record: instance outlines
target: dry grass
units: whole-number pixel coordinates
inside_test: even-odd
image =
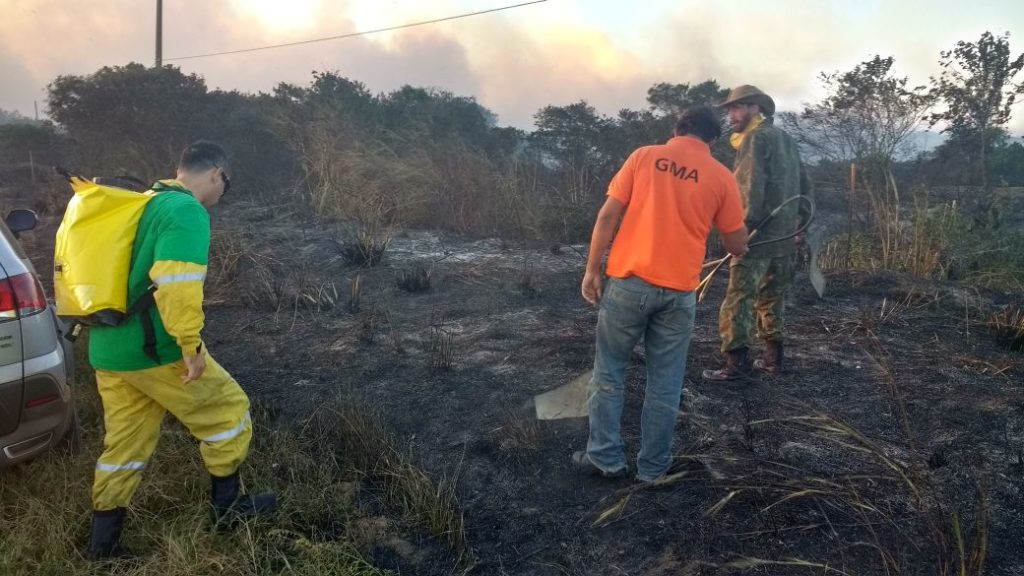
[[[464,562],[472,556],[467,547],[463,516],[456,497],[456,488],[461,464],[457,465],[449,474],[436,483],[425,473],[415,465],[407,452],[398,448],[393,438],[382,427],[380,419],[352,404],[339,402],[318,416],[318,426],[337,430],[340,442],[333,446],[339,458],[351,459],[370,482],[375,485],[388,503],[399,507],[414,524],[430,531],[434,536],[444,539]]]
[[[514,411],[509,411],[501,421],[501,425],[489,431],[488,436],[491,442],[498,452],[511,461],[521,464],[527,463],[541,448],[543,441],[542,430],[539,422],[532,412]]]
[[[954,362],[965,368],[969,368],[983,375],[996,376],[1009,379],[1014,369],[1018,365],[1014,362],[1000,362],[997,364],[983,358],[964,355],[958,355],[953,358]]]
[[[909,212],[904,210],[904,200],[891,169],[870,169],[851,172],[851,183],[849,224],[846,233],[828,245],[820,256],[819,263],[824,270],[899,271],[926,278],[945,277],[952,260],[950,250],[956,234],[963,225],[958,206],[955,202],[935,207],[930,206],[926,195],[915,197]],[[862,206],[864,210],[854,219],[854,205]],[[854,221],[859,223],[858,230],[854,230]]]
[[[928,460],[921,449],[908,414],[899,378],[893,368],[886,350],[879,339],[871,333],[871,349],[868,353],[876,363],[890,391],[893,408],[909,448],[908,475],[926,499],[918,503],[917,510],[920,524],[926,531],[930,539],[935,560],[936,573],[940,576],[981,576],[987,554],[989,521],[987,499],[983,486],[976,481],[976,499],[974,509],[974,528],[970,533],[961,526],[959,511],[953,509],[942,487],[935,484],[929,471]]]
[[[382,263],[391,241],[391,233],[387,227],[376,225],[362,224],[352,234],[343,241],[338,243],[339,256],[348,264],[366,268],[372,268]]]
[[[1024,350],[1024,309],[1018,306],[1008,306],[1002,310],[991,315],[987,322],[990,334],[1001,347],[1007,350],[1018,352]]]
[[[52,453],[0,474],[0,575],[84,576],[115,573],[126,576],[264,575],[268,574],[362,576],[387,574],[371,565],[365,556],[377,542],[395,537],[395,530],[420,525],[441,538],[467,559],[462,521],[454,494],[454,476],[437,484],[396,447],[379,423],[346,399],[330,404],[304,425],[294,428],[274,425],[266,412],[254,405],[255,445],[241,472],[248,489],[278,492],[282,508],[273,518],[247,524],[228,534],[216,534],[207,527],[207,479],[193,438],[176,422],[165,426],[156,455],[133,502],[125,532],[125,543],[140,554],[139,559],[109,563],[90,563],[83,558],[90,513],[90,490],[95,459],[101,449],[101,408],[93,385],[80,385],[78,399],[84,427],[84,450],[78,455]],[[397,514],[387,531],[368,535],[360,529],[369,512],[360,503],[359,493],[368,490],[379,493]],[[91,382],[86,373],[81,382]]]
[[[573,171],[570,177],[556,185],[552,172],[537,160],[504,157],[500,158],[459,137],[447,138],[440,141],[405,140],[398,134],[393,133],[384,138],[367,139],[353,132],[343,119],[330,120],[330,112],[326,118],[314,120],[297,129],[292,145],[301,161],[305,175],[303,187],[309,191],[309,204],[317,217],[387,223],[399,226],[450,230],[463,233],[570,241],[576,241],[591,222],[597,206],[591,192],[597,180],[589,171]]]
[[[444,183],[438,168],[422,150],[401,154],[380,143],[374,146],[355,145],[351,142],[341,141],[330,126],[312,126],[307,136],[306,152],[304,163],[310,190],[312,207],[317,216],[331,218],[354,218],[361,221],[392,222],[410,225],[421,224],[429,219],[430,193],[439,190]]]
[[[360,515],[351,490],[343,489],[354,475],[345,462],[325,457],[324,439],[271,430],[264,415],[254,414],[258,442],[242,472],[248,487],[278,491],[283,508],[273,520],[248,524],[227,535],[216,535],[208,528],[206,480],[194,441],[179,425],[166,426],[159,447],[130,512],[125,535],[127,544],[142,555],[138,560],[115,563],[118,574],[170,576],[228,574],[243,576],[279,573],[288,568],[288,574],[329,574],[360,575],[381,574],[363,559],[346,534],[332,534],[329,519]],[[78,456],[50,454],[0,476],[0,500],[5,504],[0,519],[0,573],[14,575],[77,575],[106,573],[113,567],[87,562],[82,555],[87,537],[90,510],[89,495],[94,459],[100,451],[99,429],[90,425],[86,430],[85,450]],[[93,391],[83,393],[85,420],[95,423],[99,406]]]
[[[68,182],[60,176],[40,183],[29,189],[31,196],[31,205],[20,204],[17,208],[30,208],[34,210],[41,216],[58,216],[63,214],[73,194]]]
[[[238,298],[239,292],[239,284],[243,270],[247,266],[252,266],[258,264],[258,257],[252,253],[251,243],[244,235],[234,231],[222,230],[216,230],[212,232],[208,274],[205,290],[209,298],[214,301],[230,300]]]
[[[321,277],[320,273],[309,267],[291,267],[268,261],[254,261],[246,276],[244,288],[240,287],[234,289],[235,293],[241,292],[242,303],[259,310],[296,315],[301,312],[322,313],[334,310],[343,303],[341,294],[336,284]]]
[[[958,280],[974,286],[1019,291],[1024,287],[1024,261],[1021,257],[1024,234],[981,223],[963,206],[954,201],[935,205],[930,204],[927,193],[918,194],[911,202],[901,196],[891,171],[881,171],[868,178],[862,178],[856,193],[851,195],[851,202],[858,208],[851,211],[845,232],[827,244],[819,257],[819,265],[826,271],[854,270],[871,272],[886,271],[902,272],[922,278]]]
[[[454,334],[450,328],[446,326],[443,321],[431,323],[430,331],[431,330],[429,343],[427,352],[429,369],[433,372],[440,371],[449,370],[454,366],[455,360]]]
[[[432,271],[428,268],[421,265],[416,265],[412,267],[398,270],[396,274],[396,284],[400,290],[412,293],[419,293],[429,291],[432,283]]]
[[[339,293],[336,285],[332,282],[323,281],[305,286],[300,292],[300,302],[306,306],[317,312],[322,312],[335,309],[339,301]]]
[[[909,326],[922,317],[922,313],[936,308],[943,301],[943,296],[911,289],[904,294],[891,298],[885,296],[878,308],[867,306],[860,306],[857,314],[840,318],[830,323],[823,323],[827,332],[831,334],[844,334],[848,335],[863,334],[871,334],[886,326],[904,328]]]
[[[959,214],[955,204],[948,204],[932,209],[923,199],[917,202],[908,220],[897,207],[878,200],[875,205],[872,226],[868,231],[843,234],[828,244],[819,257],[819,265],[826,271],[854,270],[871,272],[886,271],[904,272],[921,278],[946,278],[953,259],[951,247],[956,229],[959,224]]]
[[[920,277],[931,277],[943,275],[943,266],[948,260],[947,250],[951,242],[953,229],[958,223],[959,212],[956,203],[942,205],[934,209],[928,205],[927,196],[914,199],[909,227],[903,215],[899,189],[892,171],[887,169],[863,178],[861,188],[865,191],[870,209],[870,226],[875,238],[880,269],[905,271]]]
[[[517,285],[521,293],[528,298],[532,298],[538,296],[540,292],[538,285],[538,276],[534,263],[528,260],[524,260],[523,264],[519,271],[519,276],[517,281]]]
[[[797,568],[814,571],[814,573],[825,575],[854,576],[849,573],[827,565],[795,558],[791,558],[784,560],[769,560],[757,558],[745,557],[726,563],[720,567],[745,571],[749,571],[764,568],[779,567],[788,571],[788,570]]]
[[[361,306],[362,296],[362,286],[361,275],[357,273],[350,278],[350,288],[348,304],[347,306],[350,313],[355,314],[359,312]]]
[[[285,278],[276,270],[276,266],[258,264],[251,269],[251,279],[246,283],[244,297],[246,304],[257,310],[266,310],[278,312],[295,303],[296,295],[290,293],[289,285]]]

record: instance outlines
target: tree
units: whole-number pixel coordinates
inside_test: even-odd
[[[390,132],[409,135],[405,140],[409,146],[422,147],[424,138],[436,141],[460,140],[476,148],[483,149],[487,147],[491,130],[495,123],[496,116],[478,103],[474,98],[457,96],[449,91],[411,87],[407,85],[380,98],[385,126]]]
[[[297,161],[275,129],[278,111],[296,103],[286,97],[208,90],[203,79],[195,74],[185,74],[172,65],[158,68],[133,63],[123,66],[105,67],[87,76],[70,75],[57,77],[48,87],[50,115],[72,142],[81,162],[67,167],[88,176],[128,174],[149,181],[173,174],[178,156],[184,147],[198,139],[209,139],[222,144],[228,152],[236,195],[242,191],[275,193],[291,185],[297,177]]]
[[[535,114],[536,129],[533,135],[534,142],[553,160],[563,166],[576,168],[589,167],[595,168],[605,166],[610,159],[602,144],[612,121],[599,113],[584,100],[565,106],[546,106]]]
[[[933,185],[944,186],[965,186],[976,185],[982,181],[980,155],[977,135],[971,131],[957,128],[946,131],[947,138],[939,145],[920,156],[926,162],[923,174],[927,182]],[[997,152],[1008,137],[1006,130],[1002,128],[990,128],[986,137],[989,158],[986,163],[990,166],[989,177],[994,182],[999,179],[995,168]]]
[[[994,143],[992,129],[1004,127],[1011,117],[1011,110],[1017,96],[1024,93],[1024,82],[1014,84],[1013,79],[1024,67],[1024,53],[1011,60],[1008,32],[998,38],[986,30],[976,43],[959,41],[953,50],[941,52],[942,72],[938,78],[932,78],[932,93],[946,104],[945,110],[933,114],[930,119],[933,126],[941,122],[946,124],[943,132],[957,133],[973,140],[978,151],[976,170],[986,191],[989,187],[990,158],[989,153]]]
[[[172,169],[179,153],[188,143],[202,137],[209,138],[213,120],[205,111],[207,89],[202,78],[194,74],[186,75],[174,67],[155,68],[133,63],[124,66],[106,67],[88,76],[60,76],[48,86],[49,114],[68,134],[77,145],[87,166],[79,167],[107,173],[128,173],[146,179],[163,177]]]
[[[1009,144],[1004,143],[993,148],[992,161],[993,176],[1002,186],[1024,187],[1024,145],[1020,141]]]
[[[66,152],[64,140],[51,122],[17,122],[0,125],[0,164],[17,164],[27,162],[30,154],[34,157],[34,161],[42,166],[51,165],[60,161]]]
[[[822,73],[819,77],[827,95],[821,102],[805,105],[800,114],[788,113],[781,115],[782,121],[811,158],[841,164],[853,161],[861,163],[870,158],[886,168],[907,152],[910,135],[922,125],[932,100],[924,91],[924,87],[908,88],[908,77],[897,77],[892,70],[894,58],[877,56],[858,64],[852,70],[845,72]]]
[[[15,124],[22,124],[33,123],[38,124],[39,122],[33,120],[16,111],[11,111],[0,109],[0,125]]]
[[[713,78],[695,85],[685,84],[658,83],[648,89],[647,100],[651,111],[659,116],[673,119],[677,119],[686,108],[699,105],[713,105],[727,96],[728,90],[722,88]]]
[[[0,124],[0,180],[4,181],[4,185],[17,190],[26,190],[26,185],[40,181],[39,176],[47,172],[48,168],[55,165],[66,165],[70,152],[66,139],[51,122],[39,122],[27,121]]]
[[[629,154],[638,147],[664,141],[670,133],[671,128],[667,126],[660,116],[649,110],[639,111],[627,109],[621,109],[614,121],[614,126],[607,144],[607,151],[612,161],[623,162]]]
[[[612,118],[598,114],[594,108],[582,101],[566,106],[549,106],[542,109],[535,115],[536,130],[532,136],[534,147],[543,154],[548,163],[557,167],[563,181],[562,186],[570,191],[573,204],[581,197],[587,197],[595,189],[605,186],[630,153],[638,147],[665,142],[672,136],[674,126],[680,115],[687,108],[700,105],[711,105],[725,98],[727,92],[714,79],[695,84],[656,83],[647,90],[647,110],[622,109]],[[715,156],[726,164],[731,163],[733,152],[723,137],[713,149]]]
[[[713,105],[725,99],[729,92],[712,79],[704,81],[695,85],[660,83],[653,85],[648,91],[647,95],[650,117],[645,120],[647,124],[647,132],[651,138],[646,143],[663,141],[671,136],[676,122],[683,111],[688,108],[701,105]],[[727,165],[731,165],[734,155],[727,138],[722,138],[713,149],[714,156]]]
[[[583,100],[566,106],[547,106],[534,114],[536,129],[530,138],[534,151],[538,153],[542,164],[554,177],[551,188],[555,195],[548,201],[556,204],[549,212],[559,211],[572,214],[572,220],[577,223],[566,228],[586,227],[585,220],[592,217],[592,212],[600,198],[599,192],[610,180],[621,159],[613,156],[621,151],[614,145],[616,124],[614,120],[598,113],[591,105]]]

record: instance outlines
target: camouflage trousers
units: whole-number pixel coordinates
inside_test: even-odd
[[[784,336],[786,299],[793,283],[794,271],[794,256],[787,255],[776,257],[733,258],[730,263],[730,277],[726,295],[719,313],[719,330],[722,342],[721,349],[723,353],[742,348],[749,348],[752,342],[755,323],[761,339],[781,341]]]

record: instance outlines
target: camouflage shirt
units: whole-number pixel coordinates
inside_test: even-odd
[[[786,200],[797,195],[811,196],[812,192],[809,179],[800,158],[798,147],[792,137],[767,120],[746,135],[737,152],[734,169],[746,212],[745,218],[748,228],[752,230],[777,207]],[[791,234],[810,216],[808,204],[802,202],[793,202],[787,206],[769,222],[762,226],[752,243]],[[783,256],[795,253],[795,241],[791,239],[750,249],[749,257],[770,257]]]

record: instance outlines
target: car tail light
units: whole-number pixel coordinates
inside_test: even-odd
[[[0,282],[0,322],[12,320],[37,313],[46,309],[47,303],[44,292],[37,278],[29,272],[8,278]]]
[[[24,406],[29,409],[34,408],[50,403],[54,402],[60,399],[60,397],[56,395],[47,395],[47,396],[29,401]]]

